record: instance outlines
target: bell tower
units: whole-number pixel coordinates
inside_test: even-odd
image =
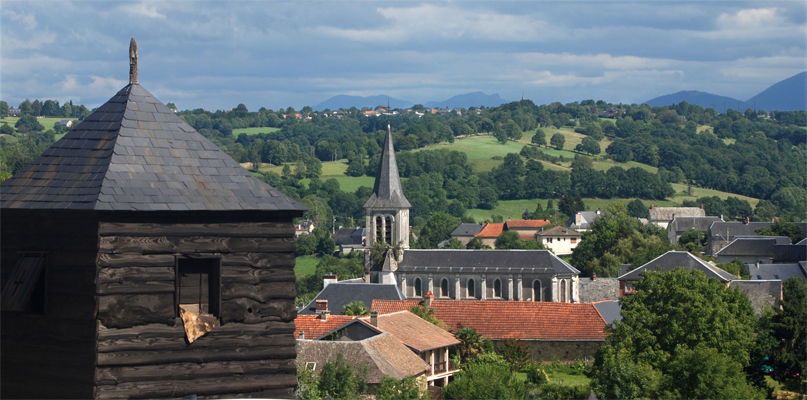
[[[411,205],[404,195],[402,189],[395,156],[390,125],[388,124],[387,132],[379,167],[372,194],[364,205],[366,217],[366,249],[372,248],[375,243],[385,243],[393,247],[398,245],[402,249],[409,249],[409,211]]]

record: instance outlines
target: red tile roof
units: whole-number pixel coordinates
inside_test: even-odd
[[[606,322],[592,303],[568,303],[480,300],[433,300],[431,306],[434,310],[435,317],[446,323],[452,331],[462,327],[471,327],[479,333],[492,339],[572,340],[605,340],[606,334],[604,330]],[[419,304],[421,300],[374,300],[371,308],[380,314],[384,314],[408,309]]]
[[[475,237],[496,238],[501,235],[504,229],[504,223],[487,223],[479,232],[474,235]]]
[[[355,319],[357,317],[342,315],[329,315],[327,320],[323,321],[319,315],[298,315],[294,322],[295,326],[294,337],[299,338],[301,330],[304,334],[306,339],[316,339],[326,333],[330,332]]]
[[[541,220],[531,219],[529,220],[522,219],[518,220],[510,220],[506,221],[506,225],[508,229],[517,228],[540,228],[550,224],[550,220]]]

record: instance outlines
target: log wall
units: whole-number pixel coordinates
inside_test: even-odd
[[[95,260],[97,252],[97,225],[94,214],[89,212],[66,212],[54,213],[4,209],[0,221],[0,258],[0,273],[3,283],[17,262],[20,252],[41,251],[46,253],[44,266],[45,290],[44,312],[3,312],[0,337],[1,366],[0,398],[89,398],[93,397],[95,350]]]
[[[291,219],[256,222],[234,222],[221,219],[214,223],[195,222],[191,219],[137,222],[127,219],[103,218],[100,223],[97,262],[97,293],[98,314],[96,367],[94,373],[96,388],[95,397],[101,399],[126,398],[175,398],[195,394],[201,397],[255,397],[291,398],[296,384],[294,328],[294,237]],[[175,299],[175,265],[177,257],[221,257],[221,326],[191,344],[187,344],[181,320],[177,317]]]

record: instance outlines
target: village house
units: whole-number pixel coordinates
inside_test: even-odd
[[[575,230],[579,232],[585,232],[589,230],[594,221],[602,215],[601,211],[599,209],[595,211],[580,211],[575,213],[574,217],[569,220],[566,225],[570,228]]]
[[[501,346],[506,341],[518,341],[524,345],[533,361],[569,361],[593,359],[595,353],[604,343],[606,321],[593,303],[579,304],[514,301],[444,300],[427,298],[421,299],[413,299],[400,301],[380,300],[373,301],[372,310],[378,312],[380,316],[409,309],[419,305],[427,306],[434,310],[434,316],[447,325],[452,332],[464,327],[472,328],[482,335],[492,340],[496,346]]]
[[[722,217],[708,216],[702,217],[676,217],[671,221],[667,227],[668,240],[673,245],[677,244],[681,235],[689,231],[703,232],[705,236],[708,235],[709,228],[713,222],[723,222]]]
[[[339,254],[348,254],[354,251],[362,251],[365,247],[365,243],[366,233],[365,228],[351,228],[341,227],[334,233],[333,238],[335,243],[339,248]]]
[[[475,236],[478,233],[482,230],[482,225],[474,223],[461,223],[458,227],[451,232],[450,236],[456,239],[464,245],[467,245]]]
[[[773,224],[770,222],[751,222],[747,220],[743,222],[732,221],[728,222],[715,222],[710,225],[705,252],[708,255],[716,255],[721,249],[729,244],[735,239],[741,237],[757,237],[762,236],[756,231],[763,228],[768,228]],[[807,223],[803,222],[797,222],[796,224],[801,230],[803,234],[807,235]]]
[[[683,268],[689,270],[696,270],[704,272],[707,277],[715,278],[727,285],[733,280],[740,278],[732,274],[685,251],[668,251],[643,265],[624,274],[618,277],[620,296],[635,293],[635,283],[642,279],[646,271],[671,271],[676,268]]]
[[[651,206],[648,211],[649,215],[648,219],[648,223],[654,224],[666,230],[668,226],[676,217],[706,217],[705,210],[701,207],[661,207]]]
[[[748,264],[754,264],[759,263],[768,264],[790,262],[795,262],[807,260],[807,245],[801,245],[791,244],[791,240],[789,237],[777,236],[754,236],[750,237],[738,237],[720,250],[714,255],[718,262],[731,262],[735,260]]]
[[[296,387],[294,335],[294,218],[301,217],[305,207],[257,179],[138,84],[136,44],[132,38],[130,49],[130,82],[29,165],[2,184],[1,254],[2,294],[2,396],[10,398],[169,398],[203,396],[289,398]]]
[[[547,249],[558,255],[570,255],[580,242],[582,238],[582,234],[572,229],[560,226],[556,226],[537,233],[537,239]]]
[[[298,315],[314,314],[318,314],[326,310],[334,314],[343,314],[345,305],[357,301],[363,302],[368,309],[374,299],[397,300],[406,299],[395,284],[366,283],[361,280],[349,280],[337,281],[336,275],[326,275],[324,281],[324,288],[304,307],[298,311]]]

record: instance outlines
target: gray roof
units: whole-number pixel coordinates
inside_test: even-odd
[[[774,262],[790,262],[807,261],[807,245],[803,244],[797,244],[793,245],[789,244],[779,244],[774,247],[774,253],[773,258]]]
[[[316,314],[316,301],[323,299],[328,300],[328,307],[332,314],[339,315],[343,314],[345,305],[354,301],[363,301],[369,310],[374,299],[387,300],[404,300],[405,298],[396,285],[392,284],[360,283],[345,281],[330,284],[320,291],[310,303],[297,313],[302,315],[309,314]]]
[[[472,223],[461,223],[456,229],[451,232],[450,236],[454,237],[459,236],[472,236],[479,232],[484,227],[480,224]]]
[[[595,211],[580,211],[570,218],[566,225],[573,228],[582,229],[588,229],[595,220],[603,215],[601,212]],[[581,220],[579,225],[576,224],[576,218],[578,214]]]
[[[737,280],[731,282],[730,287],[743,292],[748,298],[756,314],[761,314],[766,308],[778,308],[782,292],[782,280]]]
[[[790,243],[790,239],[786,237],[760,236],[754,236],[750,237],[740,237],[736,238],[714,255],[719,256],[728,257],[735,256],[773,256],[775,246],[778,244]]]
[[[602,301],[593,304],[608,325],[612,325],[616,322],[622,321],[621,310],[621,306],[618,301]]]
[[[284,210],[303,211],[304,206],[254,177],[214,144],[201,135],[138,84],[129,84],[75,127],[27,167],[2,184],[2,208],[113,210],[126,211],[195,210]]]
[[[748,269],[751,280],[786,280],[790,278],[798,278],[807,279],[807,261],[800,261],[802,262],[790,263],[766,264],[746,264]]]
[[[547,250],[443,250],[439,249],[419,250],[410,249],[405,251],[398,267],[398,272],[432,271],[437,272],[499,272],[532,272],[564,274],[579,274],[579,271]]]
[[[706,276],[716,278],[724,282],[729,282],[737,277],[718,267],[709,264],[687,252],[681,251],[668,251],[643,265],[624,274],[617,279],[627,281],[636,281],[642,279],[644,272],[648,270],[661,271],[670,271],[679,267],[690,270],[699,270],[704,272]]]
[[[363,241],[364,233],[365,228],[339,228],[333,236],[334,241],[338,245],[351,245],[349,244],[361,245]]]
[[[721,217],[709,216],[702,217],[675,217],[667,228],[669,231],[682,232],[690,230],[690,229],[703,232],[707,232],[712,223],[715,222],[722,221]]]
[[[716,221],[709,228],[710,236],[724,240],[730,240],[738,236],[761,236],[756,231],[757,229],[770,227],[771,223],[769,222],[757,222],[743,223],[735,221],[724,222]]]
[[[390,127],[388,126],[387,133],[375,183],[374,185],[373,192],[364,205],[365,208],[411,208],[411,205],[404,195],[400,181]]]

